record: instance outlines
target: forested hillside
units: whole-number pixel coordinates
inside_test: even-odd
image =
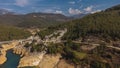
[[[10,40],[23,39],[29,37],[31,34],[29,32],[22,29],[21,29],[14,27],[2,25],[0,25],[0,41],[6,41]]]
[[[114,6],[105,10],[106,11],[113,11],[120,10],[120,5],[115,5],[117,6]]]
[[[59,25],[55,27],[50,27],[44,30],[37,34],[42,38],[43,38],[47,35],[48,35],[55,31],[60,29],[67,28],[67,32],[62,38],[62,39],[61,43],[51,44],[46,48],[48,48],[47,53],[50,54],[55,54],[59,53],[62,55],[62,59],[64,59],[68,61],[69,63],[73,63],[76,67],[81,68],[119,68],[120,66],[120,58],[119,60],[120,52],[120,47],[119,49],[120,41],[120,10],[119,10],[120,8],[118,8],[114,10],[112,6],[112,10],[108,10],[108,9],[94,14],[90,14],[80,19],[78,19],[68,22],[65,24]],[[120,5],[113,7],[115,8],[119,6]]]
[[[117,11],[116,9],[114,10],[112,7],[111,10],[112,9],[115,11],[111,11],[110,8],[109,9],[105,10],[107,11],[98,12],[100,13],[91,14],[86,16],[81,19],[74,20],[70,22],[70,24],[66,27],[68,28],[68,32],[64,37],[63,39],[66,40],[64,39],[69,39],[74,40],[79,39],[79,38],[92,35],[93,36],[102,37],[108,39],[115,39],[113,40],[118,39],[120,39],[120,27],[119,29],[120,25],[120,10],[119,10],[120,8],[117,8]],[[116,8],[117,7],[119,6],[114,7]]]

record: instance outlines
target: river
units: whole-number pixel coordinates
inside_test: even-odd
[[[19,64],[20,56],[21,55],[17,55],[12,52],[12,50],[8,50],[7,53],[7,60],[4,64],[0,66],[0,68],[17,68],[18,64]]]

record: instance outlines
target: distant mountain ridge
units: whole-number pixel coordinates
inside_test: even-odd
[[[72,19],[68,17],[61,14],[46,13],[36,13],[22,14],[14,14],[11,12],[4,10],[6,11],[2,10],[0,12],[0,24],[5,24],[14,26],[23,27],[47,27],[53,25],[60,24],[67,21],[71,20]]]
[[[76,14],[78,15],[69,16],[74,19],[78,19],[83,17],[89,14]]]
[[[15,13],[8,10],[4,9],[0,9],[0,15],[9,14],[13,14]]]

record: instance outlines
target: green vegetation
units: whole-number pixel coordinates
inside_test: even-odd
[[[44,37],[51,34],[57,30],[59,29],[63,29],[58,27],[61,27],[61,25],[57,25],[59,26],[52,26],[40,31],[38,34],[41,38],[42,39],[46,38]],[[55,35],[53,36],[58,36],[59,34]]]
[[[55,28],[67,28],[68,30],[68,32],[64,35],[65,36],[61,39],[66,41],[68,42],[64,42],[62,46],[61,45],[53,44],[49,44],[51,45],[47,47],[48,49],[47,53],[49,54],[53,54],[60,53],[64,59],[65,59],[75,64],[79,65],[83,68],[84,68],[84,66],[91,66],[89,67],[91,68],[120,68],[120,64],[118,60],[120,60],[119,58],[120,54],[120,51],[115,49],[106,47],[108,45],[104,44],[101,44],[95,48],[91,50],[88,51],[82,50],[81,46],[83,46],[83,44],[79,44],[75,43],[72,42],[78,40],[82,38],[82,41],[85,42],[87,41],[83,41],[83,39],[90,36],[99,38],[106,41],[107,42],[106,40],[111,40],[118,41],[120,38],[120,7],[119,5],[108,9],[104,11],[102,11],[98,13],[88,15],[80,19],[74,20],[70,22],[68,23],[70,24],[65,24],[62,26],[52,28],[49,33],[49,31],[49,29],[44,30],[47,32],[43,32],[43,35],[40,35],[44,37],[45,35],[49,35],[53,31],[57,29]],[[86,67],[86,68],[90,68],[88,67]]]
[[[42,39],[46,38],[44,37],[51,34],[55,31],[54,27],[48,27],[48,29],[43,30],[38,33],[38,34],[41,38]]]
[[[114,6],[105,10],[106,11],[113,11],[120,10],[120,5],[115,5],[117,6]]]
[[[37,34],[43,39],[44,39],[46,35],[50,35],[51,34],[55,31],[60,29],[67,28],[68,30],[68,31],[64,36],[62,39],[63,40],[66,42],[58,43],[54,43],[56,44],[51,43],[46,47],[47,49],[47,54],[56,54],[60,53],[61,54],[63,59],[65,59],[70,62],[74,63],[76,65],[80,65],[81,68],[115,68],[120,68],[120,62],[119,64],[120,56],[120,51],[106,46],[110,46],[105,43],[103,43],[99,42],[100,46],[96,46],[95,48],[88,50],[82,48],[82,46],[91,46],[92,48],[91,44],[86,44],[83,42],[88,42],[83,39],[87,39],[88,36],[92,37],[96,37],[103,40],[103,41],[109,43],[105,40],[111,40],[118,41],[120,38],[120,10],[119,6],[117,6],[108,9],[104,11],[102,11],[98,13],[88,15],[80,19],[74,20],[70,22],[62,25],[57,26],[53,26],[49,27],[44,30],[41,31]],[[34,44],[30,45],[32,48],[32,52],[34,51],[38,51],[38,52],[42,50],[41,47],[44,44],[38,45],[32,45]],[[80,40],[81,38],[83,43],[74,43],[78,40]],[[28,46],[29,45],[25,46],[28,47]],[[58,35],[53,35],[56,36]]]
[[[68,42],[64,43],[58,43],[54,44],[52,43],[48,46],[47,47],[47,53],[50,54],[55,54],[59,53],[62,54],[63,58],[67,59],[75,63],[76,64],[80,63],[80,59],[81,60],[87,57],[87,53],[80,51],[80,44],[78,44],[71,42]]]
[[[95,54],[100,56],[101,55],[106,54],[105,49],[106,49],[108,48],[104,45],[101,45],[95,48],[95,49],[90,51],[90,53]]]
[[[71,50],[67,48],[66,50],[65,48],[65,53],[63,55],[64,58],[76,64],[80,64],[81,60],[85,59],[87,57],[87,53],[83,52],[79,52],[74,50]]]
[[[73,51],[74,57],[78,59],[82,59],[86,57],[86,53],[79,52],[75,51]]]
[[[58,43],[56,44],[51,43],[48,47],[47,45],[47,53],[49,54],[53,54],[62,53],[63,51],[63,44]]]
[[[64,58],[69,60],[76,64],[79,64],[81,61],[82,60],[86,58],[87,57],[87,53],[82,51],[80,47],[81,47],[81,44],[73,43],[72,41],[68,41],[64,43],[64,47],[63,52],[64,50],[63,56]]]
[[[0,25],[0,41],[14,40],[19,39],[23,39],[29,37],[31,34],[29,32],[22,29],[21,29],[14,27],[10,26]]]
[[[53,25],[57,25],[65,22],[71,19],[69,19],[69,18],[63,15],[59,14],[45,13],[30,13],[28,14],[21,15],[17,14],[18,15],[14,14],[0,15],[0,24],[5,24],[14,26],[19,27],[29,28],[33,27],[37,28],[35,27],[40,28],[45,28]]]
[[[109,64],[105,63],[104,63],[93,61],[90,66],[92,68],[111,68]],[[117,68],[117,67],[116,66],[116,68]]]
[[[44,50],[45,50],[45,45],[43,44],[35,44],[35,40],[34,42],[30,44],[27,44],[23,47],[30,48],[28,47],[32,48],[30,50],[30,52],[40,52]]]
[[[66,34],[63,38],[63,40],[69,39],[74,40],[78,39],[82,37],[82,38],[88,36],[93,35],[91,36],[103,37],[101,38],[111,39],[115,40],[120,39],[120,27],[119,29],[120,25],[120,20],[119,22],[120,18],[120,15],[119,10],[115,10],[117,11],[103,11],[98,13],[92,14],[86,16],[81,19],[79,19],[71,21],[72,22],[68,25],[67,29],[68,27],[68,32]]]
[[[100,38],[103,38],[107,40],[116,40],[120,39],[120,20],[119,22],[120,18],[120,10],[119,5],[112,8],[109,8],[109,11],[108,9],[104,11],[98,12],[100,13],[90,14],[80,19],[72,20],[74,21],[66,22],[66,23],[55,27],[54,25],[54,27],[50,27],[45,30],[41,31],[41,33],[39,35],[43,38],[45,37],[43,36],[50,34],[54,31],[59,28],[67,28],[68,30],[68,31],[64,36],[62,39],[65,40],[76,40],[80,38],[83,38],[87,36],[96,36]],[[51,28],[53,29],[48,29]],[[111,9],[113,10],[110,10]]]

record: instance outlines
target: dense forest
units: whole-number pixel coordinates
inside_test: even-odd
[[[68,39],[75,40],[80,38],[81,37],[89,36],[91,35],[100,37],[108,39],[114,39],[112,40],[120,39],[120,27],[119,29],[120,25],[120,20],[119,22],[120,18],[120,10],[115,10],[113,11],[103,11],[98,13],[92,14],[86,16],[81,19],[79,19],[71,21],[67,28],[68,28],[68,33],[62,38],[64,39]]]
[[[5,41],[10,40],[21,39],[29,37],[31,34],[29,32],[19,28],[11,26],[1,25],[0,26],[0,41]]]

